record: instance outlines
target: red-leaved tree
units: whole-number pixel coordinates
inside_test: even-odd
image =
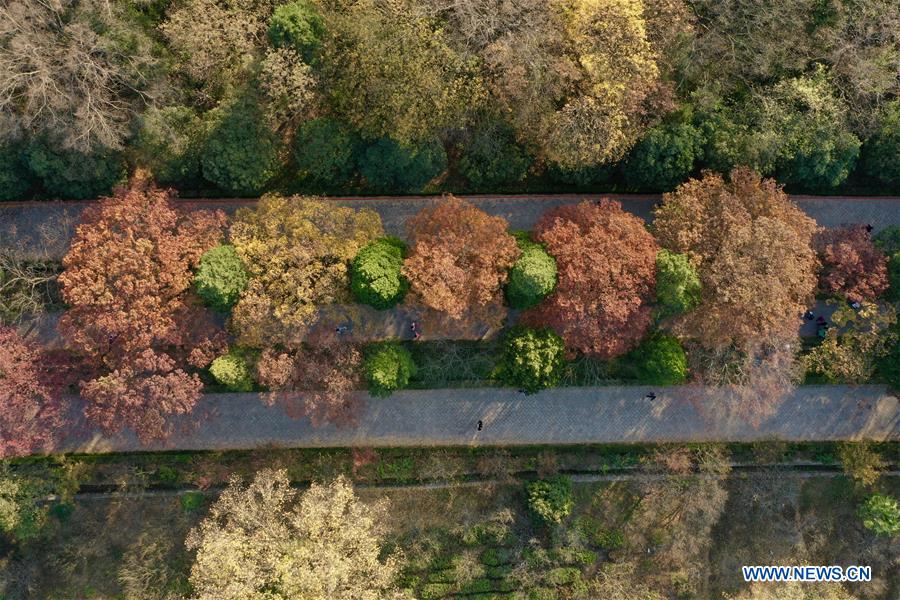
[[[128,425],[143,441],[167,437],[171,430],[170,416],[190,412],[199,397],[201,386],[198,375],[186,373],[187,365],[199,368],[207,365],[222,347],[225,338],[191,292],[192,272],[203,252],[219,242],[225,222],[224,213],[203,211],[185,213],[175,208],[170,191],[154,188],[143,178],[135,178],[130,188],[120,190],[86,210],[64,262],[65,272],[59,277],[63,295],[70,308],[60,321],[60,330],[74,348],[95,368],[92,379],[82,382],[82,395],[87,401],[86,416],[108,430],[115,431]]]
[[[822,230],[816,235],[815,244],[824,268],[820,275],[820,285],[826,291],[843,295],[850,301],[859,302],[873,300],[885,292],[889,285],[887,264],[888,260],[884,252],[875,246],[869,233],[864,226],[852,226],[833,229]]]
[[[525,315],[525,321],[535,325],[549,325],[562,336],[568,349],[603,358],[615,357],[634,348],[644,336],[652,321],[650,304],[653,300],[655,286],[657,245],[641,219],[622,210],[620,203],[603,199],[599,204],[585,202],[553,209],[541,218],[534,231],[535,237],[557,261],[558,283],[556,290],[542,304]]]
[[[14,328],[0,326],[0,459],[27,454],[51,448],[64,423],[64,406],[61,399],[61,386],[52,369],[52,364],[45,361],[38,349],[21,337]]]

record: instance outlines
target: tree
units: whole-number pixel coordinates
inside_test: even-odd
[[[863,486],[870,487],[876,483],[881,473],[887,466],[881,455],[872,449],[870,444],[865,442],[847,442],[838,445],[838,456],[845,474]]]
[[[280,47],[267,50],[259,68],[258,79],[254,81],[264,93],[263,111],[270,128],[281,133],[289,132],[295,130],[298,123],[311,116],[317,82],[310,66],[306,64],[298,51],[290,47]]]
[[[900,183],[900,99],[888,103],[883,112],[882,118],[878,128],[864,143],[862,149],[862,170],[865,175],[880,182],[886,189],[895,189]]]
[[[308,327],[315,321],[320,306],[350,301],[349,284],[350,262],[362,247],[384,235],[378,214],[369,209],[355,210],[306,197],[286,197],[268,195],[261,198],[255,209],[244,208],[237,211],[230,229],[229,238],[250,274],[251,282],[232,312],[232,322],[240,344],[252,347],[267,347],[279,344],[295,349],[303,340]]]
[[[656,259],[657,276],[656,283],[656,294],[659,305],[658,316],[663,318],[682,314],[692,310],[700,304],[702,287],[696,268],[691,264],[686,255],[675,253],[662,248],[658,253]]]
[[[50,195],[66,199],[91,199],[103,194],[109,193],[113,186],[121,182],[125,176],[125,168],[121,155],[117,152],[100,148],[90,154],[58,149],[47,140],[36,138],[30,141],[24,152],[25,160],[29,169],[40,182],[45,191]]]
[[[159,61],[153,42],[143,29],[129,21],[127,5],[96,0],[60,0],[53,2],[37,2],[26,0],[11,0],[0,5],[0,113],[11,117],[0,130],[0,142],[24,135],[49,138],[55,151],[91,155],[121,148],[129,133],[129,123],[138,106],[153,94],[154,84],[162,79]]]
[[[386,397],[396,390],[405,388],[408,384],[410,379],[416,372],[416,366],[408,349],[395,342],[384,342],[370,346],[366,352],[364,368],[369,387],[370,394],[374,396]]]
[[[170,106],[162,108],[151,107],[137,117],[137,132],[132,144],[137,165],[150,171],[157,182],[164,185],[176,185],[186,187],[194,187],[200,183],[200,157],[205,135],[204,126],[200,118],[193,109],[187,106]]]
[[[480,120],[473,125],[473,131],[461,149],[462,153],[459,162],[459,170],[475,189],[497,191],[498,186],[520,182],[525,177],[533,159],[517,141],[511,127],[503,121],[488,118]]]
[[[368,184],[375,190],[382,192],[411,192],[418,191],[434,178],[443,173],[447,165],[447,158],[443,146],[437,138],[430,140],[413,147],[403,147],[391,138],[382,138],[366,149],[360,158],[359,169]]]
[[[852,302],[873,301],[888,289],[888,277],[887,258],[884,253],[874,245],[870,235],[863,226],[854,226],[820,231],[815,238],[815,243],[823,265],[823,269],[820,275],[821,287],[828,292],[842,295]]]
[[[574,505],[574,501],[571,486],[571,481],[569,477],[560,475],[549,479],[534,481],[526,486],[528,505],[533,514],[546,524],[560,524],[571,512]]]
[[[604,358],[608,358],[625,353],[637,345],[651,323],[651,303],[655,280],[656,243],[640,219],[623,211],[619,202],[603,200],[598,204],[584,203],[559,207],[548,212],[538,222],[533,235],[556,260],[559,280],[555,291],[525,317],[526,324],[550,327],[564,339],[569,350]]]
[[[259,107],[255,99],[249,97],[236,100],[229,105],[211,111],[211,131],[207,139],[201,158],[203,177],[227,192],[249,196],[257,195],[275,174],[279,164],[279,148],[277,138],[265,123]]]
[[[685,180],[693,171],[696,160],[702,155],[703,137],[701,131],[689,123],[676,122],[651,128],[632,150],[622,167],[622,171],[628,185],[643,191],[670,191]]]
[[[355,171],[357,158],[361,150],[361,141],[356,134],[341,122],[327,117],[322,117],[302,123],[298,129],[293,143],[295,163],[299,177],[325,189],[330,189],[348,185],[353,177]]]
[[[64,299],[70,307],[60,320],[59,328],[72,347],[85,356],[95,368],[93,375],[81,384],[87,416],[105,429],[116,432],[124,426],[132,427],[142,440],[165,437],[170,429],[170,416],[189,412],[198,400],[202,385],[196,374],[190,375],[182,368],[188,364],[199,369],[210,362],[221,343],[220,334],[189,293],[192,282],[192,272],[204,251],[219,242],[226,217],[220,212],[198,211],[186,214],[174,208],[170,192],[150,187],[146,180],[137,177],[129,189],[123,189],[84,211],[70,248],[63,260],[65,271],[59,278]]]
[[[638,362],[638,375],[642,383],[657,385],[675,385],[683,383],[687,379],[688,367],[685,351],[676,337],[660,334],[656,334],[647,339],[637,348],[633,352]]]
[[[369,138],[390,137],[405,146],[426,142],[443,129],[458,125],[468,111],[479,103],[482,95],[481,84],[473,62],[464,60],[448,46],[442,26],[413,4],[405,1],[362,0],[354,2],[337,2],[333,10],[324,13],[327,34],[321,49],[321,71],[334,111]]]
[[[900,227],[896,226],[891,226],[884,229],[874,237],[875,246],[883,251],[888,256],[888,274],[889,286],[887,294],[888,299],[894,301],[900,301]]]
[[[865,527],[878,535],[892,537],[900,533],[900,508],[897,501],[889,496],[881,494],[872,494],[860,507],[858,513]]]
[[[438,205],[425,208],[407,222],[408,235],[414,241],[402,270],[403,275],[409,280],[411,291],[416,301],[432,309],[446,313],[452,319],[470,318],[476,319],[484,315],[485,310],[501,302],[502,287],[507,279],[507,271],[520,253],[515,239],[506,232],[507,224],[503,218],[491,216],[469,203],[446,195]]]
[[[235,249],[232,245],[222,244],[207,250],[200,258],[199,265],[194,280],[194,284],[197,294],[206,304],[223,313],[230,311],[249,284],[249,276],[243,262]]]
[[[229,392],[249,392],[253,390],[253,381],[251,371],[246,359],[242,353],[233,349],[227,353],[218,357],[210,364],[209,371],[218,383],[224,386]]]
[[[534,330],[523,327],[516,327],[509,332],[503,344],[503,354],[498,369],[501,381],[509,385],[516,386],[530,393],[557,385],[561,379],[565,363],[565,348],[563,340],[551,330],[547,329]]]
[[[509,280],[506,290],[506,297],[511,307],[518,309],[524,309],[531,308],[537,305],[555,289],[557,281],[557,268],[555,259],[547,253],[542,245],[531,242],[526,235],[519,235],[517,240],[521,253],[509,271]]]
[[[381,310],[390,308],[402,301],[409,287],[408,281],[402,274],[403,260],[407,251],[406,245],[399,238],[385,237],[377,240],[363,247],[353,260],[351,268],[351,288],[357,300]]]
[[[64,424],[64,406],[60,395],[62,391],[49,362],[35,346],[22,338],[14,328],[0,325],[0,459],[37,452],[51,448]]]
[[[286,471],[262,470],[247,487],[235,478],[212,507],[208,516],[187,537],[187,548],[198,552],[191,570],[190,581],[198,600],[235,600],[263,595],[274,600],[301,598],[332,598],[338,600],[365,598],[402,598],[394,583],[400,571],[399,557],[393,553],[382,559],[381,518],[386,508],[383,504],[367,505],[358,500],[349,481],[341,477],[327,484],[315,483],[301,495],[291,488]]]
[[[275,47],[289,47],[300,53],[304,61],[308,63],[312,61],[314,54],[320,45],[325,33],[325,28],[323,19],[313,4],[307,0],[298,0],[276,6],[269,24],[267,33],[270,43]]]
[[[22,199],[31,186],[29,174],[21,155],[21,148],[16,144],[5,144],[0,141],[0,201]]]
[[[60,269],[55,261],[40,260],[19,248],[0,248],[0,324],[6,323],[10,324],[19,323],[26,317],[39,315],[45,312],[48,307],[59,302],[56,282]]]

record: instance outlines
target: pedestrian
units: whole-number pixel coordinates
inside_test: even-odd
[[[858,310],[861,308],[861,304],[857,301],[854,301],[850,303],[850,307],[854,309],[854,310]]]
[[[523,395],[528,395],[528,392],[524,389],[519,389],[518,388],[517,393]]]
[[[808,310],[803,314],[803,318],[808,321],[809,321],[813,320],[815,316],[813,312],[811,310]]]
[[[821,325],[825,325],[826,323],[826,321],[824,317],[820,315],[816,320],[817,324]]]
[[[480,419],[477,423],[477,431],[482,431],[483,427],[483,423]]]
[[[870,233],[873,231],[873,227],[871,224],[867,224],[865,227],[865,228],[868,233]]]
[[[829,328],[828,324],[820,324],[817,330],[817,336],[824,339],[827,335],[827,332]]]
[[[656,398],[657,397],[655,393],[653,392],[651,392],[644,396],[646,397],[643,398],[650,400],[650,401],[654,401]]]

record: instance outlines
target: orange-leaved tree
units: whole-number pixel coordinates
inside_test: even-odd
[[[873,243],[870,234],[864,226],[851,226],[820,231],[816,237],[815,243],[824,267],[821,276],[821,286],[825,291],[844,295],[849,300],[854,302],[873,301],[889,288],[887,255]]]
[[[221,240],[226,215],[218,211],[181,212],[173,204],[171,191],[154,188],[146,179],[137,175],[129,188],[120,190],[85,211],[70,248],[63,260],[65,271],[59,278],[63,296],[70,307],[60,320],[60,329],[71,345],[95,368],[91,378],[81,383],[88,418],[111,432],[131,426],[142,440],[161,438],[171,432],[171,416],[191,412],[203,387],[198,376],[185,371],[188,366],[205,367],[222,348],[222,335],[191,292],[192,272],[203,252]]]
[[[604,358],[620,355],[634,348],[644,336],[652,321],[651,308],[655,286],[657,245],[641,219],[622,210],[620,202],[605,199],[597,203],[585,202],[553,209],[541,218],[534,231],[534,236],[557,261],[559,283],[555,291],[540,305],[526,314],[526,322],[550,326],[562,336],[569,350]]]

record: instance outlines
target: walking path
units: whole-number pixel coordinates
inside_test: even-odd
[[[182,429],[165,442],[142,446],[131,432],[111,435],[75,426],[72,435],[61,443],[58,451],[95,453],[148,450],[215,450],[272,447],[387,447],[451,445],[501,445],[675,442],[825,441],[869,439],[882,441],[900,440],[900,409],[897,398],[881,386],[803,386],[782,402],[774,415],[756,428],[732,413],[736,401],[721,390],[715,392],[684,386],[668,388],[623,387],[555,388],[528,397],[506,388],[456,389],[399,392],[388,398],[366,398],[357,427],[340,429],[330,425],[314,429],[307,419],[292,420],[278,407],[265,407],[258,394],[212,394],[204,397],[194,414],[210,415],[193,430]],[[651,390],[658,396],[653,401],[643,398]],[[477,431],[477,421],[483,421],[483,431]]]
[[[46,202],[0,203],[0,247],[29,248],[33,255],[46,258],[60,258],[64,253],[81,213],[90,202]],[[549,209],[586,200],[595,201],[602,197],[613,198],[622,202],[624,209],[651,222],[653,205],[662,198],[657,195],[590,194],[560,194],[556,195],[503,195],[461,196],[491,214],[505,217],[511,229],[531,229],[540,217]],[[900,225],[900,197],[791,196],[799,206],[824,227],[835,227],[852,223],[869,223],[878,231],[890,225]],[[380,214],[387,234],[405,237],[405,221],[424,207],[438,202],[441,196],[407,196],[403,197],[334,197],[329,199],[341,205],[371,208]],[[223,210],[231,214],[241,206],[252,206],[256,201],[252,199],[179,200],[184,207]]]

